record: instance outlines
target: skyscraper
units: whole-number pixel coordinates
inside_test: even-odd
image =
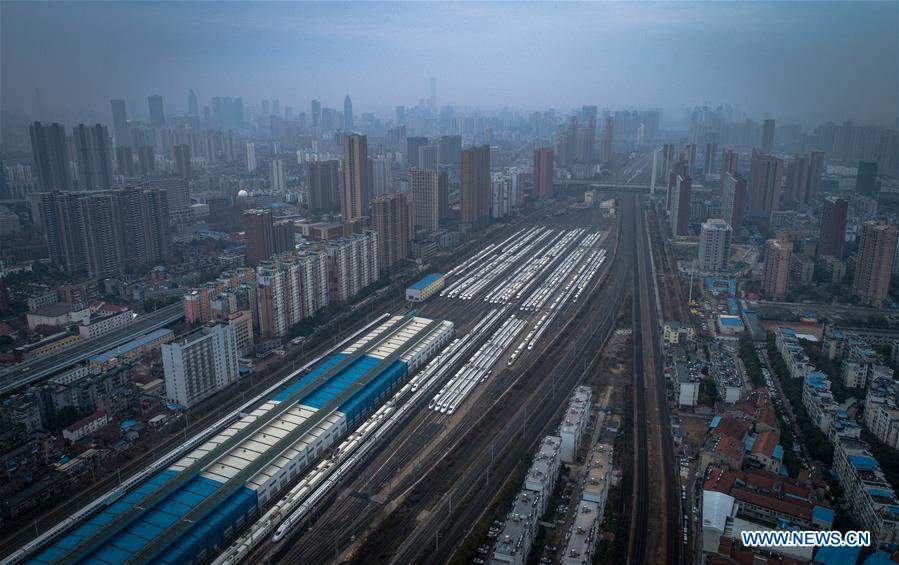
[[[859,161],[857,171],[857,175],[855,187],[855,192],[864,196],[875,197],[879,189],[877,185],[878,165],[876,161],[866,162],[868,161]]]
[[[764,264],[762,276],[762,293],[771,300],[783,301],[786,297],[788,287],[791,250],[791,242],[772,239],[768,239],[765,245],[764,256]]]
[[[395,265],[403,261],[407,257],[412,233],[410,204],[406,193],[395,193],[376,198],[371,202],[372,214],[372,226],[377,235],[377,247],[378,263],[382,270],[388,270]]]
[[[862,304],[877,308],[882,307],[889,293],[890,280],[897,246],[897,227],[882,220],[874,220],[863,223],[861,230],[852,289],[855,295],[859,297]]]
[[[844,247],[848,205],[846,199],[831,196],[824,199],[821,222],[819,251],[821,255],[830,255],[842,260]]]
[[[165,119],[163,103],[163,98],[158,95],[152,95],[148,97],[148,103],[150,119],[150,124],[155,127],[160,127],[165,125]]]
[[[461,157],[462,139],[460,135],[445,135],[440,137],[438,144],[439,146],[439,163],[442,165],[459,165]]]
[[[112,150],[107,128],[99,124],[92,126],[81,124],[72,129],[78,167],[78,175],[79,185],[82,190],[98,190],[111,188],[113,184],[112,165]]]
[[[284,161],[280,159],[272,159],[270,166],[270,181],[272,190],[276,192],[282,193],[286,191],[286,180],[284,168]]]
[[[118,174],[127,178],[135,176],[134,160],[132,148],[128,146],[118,146],[116,149],[116,167]]]
[[[272,213],[268,210],[255,209],[244,211],[244,217],[246,240],[246,259],[248,264],[254,266],[270,258],[274,252],[274,234]]]
[[[810,161],[808,157],[802,156],[797,153],[788,168],[787,181],[787,199],[795,205],[803,205],[808,203],[809,189],[808,191],[809,171]]]
[[[413,136],[406,138],[407,166],[416,168],[420,167],[419,155],[419,151],[421,147],[428,145],[429,141],[427,137],[419,137]]]
[[[606,117],[604,120],[601,137],[600,150],[600,161],[605,162],[611,162],[613,158],[613,129],[614,125],[612,117]]]
[[[710,219],[702,223],[698,247],[699,269],[703,272],[718,272],[725,269],[730,258],[732,231],[731,226],[725,221],[721,219]]]
[[[670,216],[671,227],[673,235],[678,236],[685,236],[689,234],[688,228],[691,202],[692,184],[692,177],[679,175],[676,180],[672,197],[672,202]]]
[[[724,172],[721,181],[722,186],[721,207],[723,219],[732,227],[733,233],[739,234],[745,213],[747,197],[746,193],[747,185],[746,180],[736,172]]]
[[[714,164],[717,148],[716,144],[714,142],[710,142],[706,144],[706,148],[704,162],[704,175],[707,176],[711,174],[714,169]]]
[[[683,155],[684,155],[683,159],[687,162],[687,168],[688,174],[692,175],[695,171],[696,157],[696,144],[690,143],[685,145]]]
[[[430,77],[429,85],[430,95],[430,106],[432,110],[436,110],[437,106],[437,96],[436,77]]]
[[[310,163],[309,176],[309,186],[308,205],[310,210],[321,211],[335,211],[340,209],[339,178],[339,162],[335,160],[319,161]]]
[[[189,90],[187,102],[188,104],[188,114],[194,116],[199,116],[199,106],[198,99],[193,89]]]
[[[463,150],[461,156],[461,222],[476,225],[483,225],[489,222],[491,202],[490,147],[486,145],[479,147],[471,147]]]
[[[817,202],[820,189],[820,185],[825,163],[825,153],[822,151],[812,151],[809,158],[809,172],[808,179],[807,202],[812,203]]]
[[[251,142],[246,144],[246,163],[248,172],[254,172],[258,166],[256,156],[255,147],[255,143]]]
[[[181,178],[186,179],[192,179],[191,149],[189,145],[177,145],[173,147],[176,175]]]
[[[413,168],[409,170],[409,183],[412,196],[413,212],[413,226],[417,229],[423,229],[435,232],[439,227],[440,213],[440,202],[438,172],[433,170]]]
[[[371,181],[371,163],[368,156],[367,136],[362,134],[346,134],[343,138],[344,153],[343,174],[343,182],[341,200],[341,212],[345,221],[364,217],[369,215],[372,190]]]
[[[720,172],[723,179],[725,173],[737,173],[739,169],[739,155],[733,148],[724,148],[722,151],[722,158]]]
[[[783,174],[783,160],[773,156],[753,150],[751,163],[749,184],[750,202],[750,211],[770,213],[779,210],[781,185]]]
[[[71,190],[73,185],[70,168],[65,130],[61,124],[55,123],[46,126],[40,122],[34,122],[30,128],[30,133],[34,167],[42,191],[64,190],[63,191]]]
[[[419,149],[418,168],[436,171],[439,170],[440,160],[440,155],[439,146],[435,144],[420,146]]]
[[[145,145],[138,148],[138,162],[140,175],[144,176],[148,176],[156,172],[155,151],[153,145]]]
[[[352,131],[354,126],[353,111],[352,101],[347,94],[344,101],[344,128],[346,132]]]
[[[114,128],[115,144],[118,147],[131,146],[131,141],[127,121],[126,105],[124,100],[116,99],[111,100],[111,108]]]
[[[553,152],[552,148],[537,148],[534,152],[534,187],[536,197],[542,199],[553,197],[553,179],[554,175]]]
[[[311,115],[313,132],[316,134],[320,133],[322,129],[322,119],[321,102],[314,98],[311,102]]]
[[[761,137],[761,148],[765,153],[769,153],[773,150],[775,135],[775,120],[771,119],[764,119]]]
[[[170,222],[170,214],[168,202],[168,192],[163,189],[129,187],[115,192],[121,219],[121,226],[125,256],[125,265],[135,267],[153,266],[164,264],[168,258],[170,238],[169,230]]]

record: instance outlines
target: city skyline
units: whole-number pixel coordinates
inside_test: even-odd
[[[189,90],[196,92],[202,106],[218,95],[244,96],[248,103],[278,98],[282,105],[305,111],[313,98],[337,109],[349,93],[357,115],[366,112],[389,113],[396,104],[413,105],[430,97],[429,78],[435,77],[437,104],[460,107],[537,109],[554,107],[564,111],[591,102],[606,107],[660,107],[669,110],[695,105],[731,104],[745,112],[802,122],[849,119],[893,126],[897,107],[897,3],[856,3],[480,4],[306,4],[88,3],[69,4],[4,2],[2,24],[3,110],[35,113],[35,90],[40,90],[49,108],[67,106],[108,116],[110,97],[127,100],[131,117],[143,117],[148,96],[159,94],[179,112],[187,112]],[[668,112],[668,120],[681,120],[679,113]]]

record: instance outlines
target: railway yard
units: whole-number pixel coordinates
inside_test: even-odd
[[[596,364],[635,279],[646,276],[634,258],[645,258],[639,198],[628,194],[619,199],[619,222],[596,209],[560,204],[496,234],[472,254],[448,270],[444,290],[423,303],[392,308],[335,347],[290,374],[102,500],[12,557],[11,561],[60,562],[244,562],[249,561],[307,563],[337,561],[412,563],[448,559],[522,458],[558,420],[568,394]],[[664,418],[664,388],[653,405],[656,418]],[[638,454],[660,457],[657,448],[638,450]]]

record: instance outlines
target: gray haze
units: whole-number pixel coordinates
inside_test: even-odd
[[[107,112],[110,97],[140,104],[128,111],[139,118],[146,112],[146,95],[158,92],[179,111],[185,111],[187,89],[194,88],[203,106],[214,95],[242,96],[249,105],[263,98],[279,98],[282,105],[305,111],[311,98],[320,98],[326,106],[339,107],[346,92],[352,95],[356,112],[383,112],[398,104],[410,105],[427,96],[428,76],[437,77],[439,103],[493,109],[506,106],[529,109],[597,104],[602,108],[733,104],[743,111],[811,122],[843,119],[894,124],[897,114],[897,87],[899,10],[897,2],[859,3],[627,3],[563,4],[463,3],[443,4],[381,3],[47,3],[2,1],[2,108],[33,112],[36,88],[44,92],[50,105]]]

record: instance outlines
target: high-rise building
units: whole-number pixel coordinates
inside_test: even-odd
[[[722,219],[710,219],[702,223],[698,247],[699,269],[704,272],[717,272],[725,270],[730,257],[731,249],[732,230],[730,225]]]
[[[517,203],[518,175],[507,171],[503,171],[492,174],[491,197],[491,218],[505,218],[510,216],[513,208]]]
[[[135,173],[134,160],[132,148],[128,146],[120,146],[116,148],[116,165],[117,173],[127,178],[134,177]]]
[[[859,161],[857,171],[857,175],[855,187],[855,192],[869,197],[876,197],[879,190],[877,183],[878,165],[877,161]]]
[[[395,123],[399,125],[403,125],[406,123],[405,116],[405,106],[396,106],[395,111]]]
[[[165,118],[163,102],[163,98],[158,95],[152,95],[148,97],[148,103],[150,120],[150,124],[155,127],[160,127],[165,125]]]
[[[190,219],[190,208],[191,204],[190,195],[190,184],[187,179],[179,178],[155,178],[142,183],[145,188],[157,189],[165,192],[167,196],[167,203],[170,221],[173,224],[180,224],[184,223]]]
[[[686,176],[678,175],[674,187],[670,216],[671,227],[673,235],[678,236],[685,236],[689,234],[688,230],[691,202],[692,184],[692,177]]]
[[[309,176],[309,186],[308,205],[311,210],[320,211],[335,211],[340,209],[339,172],[339,163],[336,159],[327,161],[318,161],[310,163]]]
[[[255,148],[255,143],[250,142],[246,144],[246,163],[248,172],[254,172],[257,168],[258,164],[257,163]]]
[[[587,119],[586,126],[577,130],[575,138],[575,158],[577,162],[584,163],[589,163],[593,162],[594,142],[596,135],[596,118],[591,116]]]
[[[66,190],[72,190],[73,185],[68,153],[68,148],[64,126],[58,123],[47,125],[35,121],[30,128],[30,134],[34,165],[33,169],[37,176],[42,191]]]
[[[253,209],[245,211],[244,216],[246,243],[246,260],[249,265],[254,266],[270,258],[274,252],[274,232],[272,215],[270,210]]]
[[[287,187],[284,166],[284,161],[281,159],[273,159],[270,164],[270,177],[271,187],[273,191],[280,193],[286,192]]]
[[[722,178],[727,173],[738,173],[739,169],[739,154],[734,149],[725,147],[722,151],[722,158],[720,171]]]
[[[194,91],[190,88],[188,95],[188,100],[187,98],[188,106],[188,114],[192,116],[199,116],[199,106],[198,99]]]
[[[711,174],[714,169],[714,163],[717,149],[717,145],[713,142],[706,143],[706,148],[704,160],[704,175],[707,176]]]
[[[311,115],[313,132],[318,135],[322,130],[322,111],[321,102],[314,98],[311,102]]]
[[[683,158],[687,163],[687,168],[688,174],[692,175],[695,171],[696,157],[696,144],[690,143],[685,145],[683,152]]]
[[[788,288],[790,261],[792,246],[790,242],[773,239],[768,239],[765,245],[764,258],[764,266],[762,276],[762,293],[771,300],[781,301],[786,298]]]
[[[429,141],[427,137],[421,137],[414,136],[406,138],[407,167],[411,167],[420,168],[419,153],[420,148],[429,144]]]
[[[73,135],[78,167],[78,175],[79,185],[82,190],[97,190],[108,189],[113,186],[112,161],[113,157],[111,144],[106,127],[99,124],[88,126],[81,124],[73,129]]]
[[[289,220],[282,220],[273,222],[272,238],[273,246],[273,254],[279,254],[295,250],[295,233],[293,221]]]
[[[372,160],[372,196],[374,197],[395,192],[394,188],[393,171],[393,159],[391,155],[383,155],[377,157]]]
[[[682,176],[684,177],[688,176],[687,162],[683,160],[680,160],[670,166],[668,170],[667,179],[666,206],[666,211],[671,212],[674,193],[677,185],[678,178]]]
[[[388,148],[392,151],[404,151],[406,148],[406,127],[402,124],[401,126],[393,127],[388,129],[387,142]]]
[[[749,208],[751,212],[774,212],[779,210],[781,185],[783,174],[783,160],[773,156],[753,150],[750,170],[749,187],[750,204]]]
[[[462,144],[462,139],[460,135],[445,135],[440,137],[438,144],[439,146],[439,163],[442,165],[460,165]]]
[[[419,149],[418,168],[436,171],[439,170],[440,161],[439,146],[435,144],[421,146]]]
[[[825,153],[822,151],[811,151],[809,159],[809,168],[807,198],[807,202],[812,203],[817,202],[820,189],[820,183],[824,171],[825,161]]]
[[[534,189],[536,197],[541,199],[552,198],[554,193],[553,187],[554,169],[552,148],[537,148],[534,152]]]
[[[369,215],[372,190],[371,175],[371,163],[368,156],[367,136],[362,134],[346,134],[343,138],[344,159],[343,168],[343,182],[341,200],[341,211],[344,220],[352,220]]]
[[[430,101],[430,108],[435,111],[437,107],[437,95],[436,78],[431,76],[429,81]]]
[[[329,241],[327,251],[331,301],[343,303],[349,300],[366,287],[376,282],[379,276],[381,267],[379,263],[379,236],[375,231],[366,229],[360,233],[335,240]]]
[[[605,162],[611,162],[613,158],[613,129],[614,125],[612,117],[606,117],[604,120],[601,136],[600,151],[600,161]]]
[[[413,168],[409,170],[409,183],[413,207],[413,226],[417,229],[435,231],[439,228],[440,212],[440,199],[439,172],[432,170]]]
[[[354,125],[353,110],[352,102],[348,94],[347,94],[344,100],[344,127],[345,131],[349,132],[353,130]]]
[[[143,145],[138,148],[138,157],[139,171],[142,176],[149,176],[156,172],[156,163],[155,150],[152,145]]]
[[[490,147],[486,145],[479,147],[470,147],[462,151],[461,158],[461,181],[460,185],[461,199],[461,222],[476,225],[483,225],[489,222],[491,203],[491,191],[492,187],[490,171]]]
[[[795,205],[803,205],[809,203],[808,197],[809,195],[809,185],[810,161],[808,157],[802,156],[797,153],[788,167],[787,178],[787,199]]]
[[[861,229],[852,289],[862,304],[877,308],[882,307],[889,293],[890,280],[897,246],[897,227],[882,220],[873,220],[863,223]]]
[[[762,151],[766,153],[771,153],[774,147],[775,133],[775,120],[771,119],[765,119],[763,123],[761,138],[761,143],[760,143]]]
[[[111,101],[111,106],[113,122],[113,130],[115,138],[115,143],[116,147],[131,146],[131,141],[127,121],[127,117],[125,101],[120,99],[115,99]]]
[[[381,269],[388,270],[395,265],[405,260],[408,254],[412,231],[411,226],[412,222],[409,198],[406,193],[396,193],[375,198],[372,202],[372,226],[377,235],[377,248],[378,262]],[[433,171],[420,171],[424,173],[430,172],[437,176]]]
[[[190,145],[183,144],[185,145],[177,145],[173,147],[176,177],[177,176],[184,179],[192,179],[193,177],[192,173],[191,150]]]
[[[129,187],[115,192],[120,215],[126,266],[137,267],[163,265],[168,260],[170,241],[170,215],[168,195],[166,190],[158,188],[145,188]]]
[[[235,327],[227,323],[219,323],[206,326],[188,334],[180,340],[162,345],[162,356],[165,379],[166,398],[185,408],[190,407],[237,381],[239,370]]]
[[[721,183],[722,187],[721,204],[722,218],[731,226],[734,233],[739,234],[744,219],[747,197],[747,184],[745,179],[736,172],[725,172],[722,176]]]
[[[819,255],[829,255],[842,260],[844,248],[848,205],[846,199],[831,196],[824,199],[821,221]]]
[[[51,262],[70,272],[83,272],[95,280],[122,275],[126,265],[143,266],[164,263],[167,257],[170,236],[166,195],[162,191],[133,188],[113,191],[70,192],[48,192],[40,195],[38,205],[41,221],[44,227]]]

